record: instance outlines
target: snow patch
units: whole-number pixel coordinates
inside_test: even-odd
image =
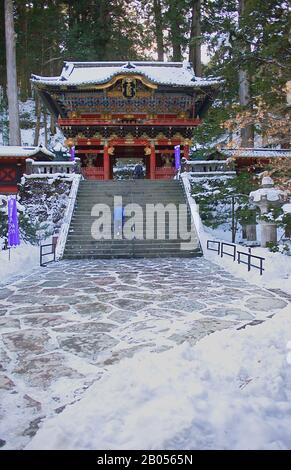
[[[291,367],[287,360],[288,346],[291,336],[291,311],[287,308],[272,319],[255,327],[247,327],[242,330],[224,330],[206,337],[193,347],[187,343],[162,353],[141,352],[131,359],[124,359],[118,364],[111,367],[103,378],[93,384],[80,401],[66,408],[61,414],[46,420],[26,449],[225,449],[290,449],[291,409]]]

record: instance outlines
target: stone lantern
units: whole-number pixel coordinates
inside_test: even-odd
[[[281,190],[274,187],[274,182],[270,176],[266,176],[262,178],[261,186],[258,190],[250,192],[249,199],[251,203],[259,208],[262,216],[268,213],[272,207],[278,207],[284,204],[287,197],[287,193]],[[261,246],[266,247],[268,242],[277,242],[277,226],[275,222],[263,220],[259,220],[261,228]]]

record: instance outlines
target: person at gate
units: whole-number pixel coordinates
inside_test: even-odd
[[[123,231],[124,213],[124,209],[122,206],[118,206],[114,208],[114,238],[123,238]]]
[[[134,179],[143,179],[144,177],[144,173],[143,166],[142,162],[140,162],[135,166],[134,171],[134,175],[133,173]]]

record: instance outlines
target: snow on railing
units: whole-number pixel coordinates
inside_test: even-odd
[[[65,212],[63,221],[57,242],[56,249],[56,260],[61,259],[63,255],[68,234],[71,221],[75,205],[78,190],[80,181],[83,176],[76,174],[73,178],[69,196],[68,198],[69,202]]]
[[[179,176],[183,186],[187,202],[191,213],[191,217],[193,221],[200,243],[202,251],[204,252],[205,248],[203,243],[204,239],[201,235],[204,230],[202,222],[199,213],[199,208],[192,196],[191,191],[190,174],[183,172]]]
[[[26,159],[26,175],[32,175],[36,174],[40,175],[48,175],[57,173],[62,174],[67,174],[80,173],[80,159],[76,157],[75,161],[35,161],[31,159]]]
[[[233,167],[229,165],[228,160],[189,160],[183,163],[183,171],[189,172],[193,173],[193,176],[203,176],[207,173],[207,176],[224,175],[235,175],[236,173]]]

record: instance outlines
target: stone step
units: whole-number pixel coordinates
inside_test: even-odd
[[[165,233],[166,239],[157,238],[157,229],[159,225],[156,216],[146,218],[146,204],[161,204],[165,206],[169,204],[175,205],[177,209],[186,202],[180,183],[176,181],[129,180],[120,182],[95,182],[81,181],[79,189],[76,204],[70,227],[64,255],[65,259],[93,259],[163,257],[180,257],[201,256],[201,251],[196,236],[194,242],[181,239],[178,232],[174,240],[169,237],[169,217],[164,218]],[[111,233],[114,238],[114,223],[113,219],[114,209],[114,196],[122,196],[123,206],[132,203],[140,204],[143,212],[142,216],[136,216],[134,221],[137,232],[141,232],[145,238],[141,240],[136,239],[130,240],[125,239],[93,240],[91,234],[92,224],[97,218],[91,215],[92,206],[99,203],[107,204],[111,211],[111,216],[108,222],[111,227]],[[186,205],[183,211],[187,221],[187,227],[190,232],[191,214]],[[147,228],[153,230],[153,239],[146,239]],[[181,250],[181,243],[188,245],[189,250]],[[132,220],[132,216],[125,216],[125,221]],[[179,231],[179,218],[177,226]]]
[[[110,256],[114,257],[120,255],[126,255],[134,257],[135,256],[166,256],[164,255],[178,256],[184,253],[199,254],[200,252],[194,249],[190,249],[188,250],[179,250],[175,249],[171,250],[170,249],[166,250],[159,250],[161,249],[153,250],[110,250],[112,249],[104,250],[73,250],[75,251],[68,250],[64,251],[66,256],[73,256],[77,255],[88,256]]]
[[[126,253],[116,254],[76,254],[70,255],[65,253],[63,259],[81,260],[82,259],[93,259],[91,260],[98,259],[130,259],[163,258],[186,258],[201,257],[202,253],[186,251],[178,253],[180,254],[175,253],[149,254],[130,254]]]
[[[169,215],[169,211],[163,211],[160,215],[156,210],[153,214],[151,211],[145,211],[147,210],[142,211],[142,214],[139,214],[139,210],[135,213],[124,216],[124,219],[127,220],[134,218],[136,222],[143,221],[147,220],[149,222],[157,220],[157,216],[159,215],[159,220],[161,219],[166,220],[170,217],[176,217],[177,213],[177,220],[181,217],[191,217],[191,213],[189,210],[185,211],[177,208],[173,215]],[[90,223],[99,218],[97,215],[91,215],[93,211],[76,211],[72,218],[72,222],[75,221],[80,221],[81,223],[87,220]],[[113,223],[114,217],[114,211],[112,210],[107,214],[108,211],[106,209],[104,216],[106,220],[111,220]]]
[[[122,245],[104,245],[101,243],[94,246],[90,245],[72,245],[74,246],[68,245],[66,248],[65,253],[75,253],[80,252],[84,253],[91,252],[113,252],[134,252],[138,253],[145,252],[143,253],[156,252],[162,252],[166,251],[171,252],[175,251],[176,253],[186,250],[181,250],[181,242],[177,243],[172,243],[174,244],[166,243],[162,244],[158,243],[157,244],[137,245],[134,243],[129,243]],[[186,242],[184,247],[188,246],[187,248],[192,251],[196,250],[200,251],[197,247],[197,245],[192,243]]]
[[[106,187],[127,186],[154,186],[161,187],[166,186],[181,185],[179,180],[169,179],[171,180],[155,180],[143,179],[135,180],[116,180],[104,181],[98,180],[100,181],[85,180],[80,182],[80,186],[88,187],[91,186],[108,186]]]
[[[119,193],[118,191],[113,194],[103,194],[105,193],[99,194],[90,193],[82,194],[78,195],[76,201],[80,202],[100,200],[113,201],[122,196],[123,202],[137,202],[146,200],[150,202],[155,201],[159,202],[163,200],[165,201],[172,200],[184,200],[184,196],[176,193],[166,194],[164,192],[160,194],[153,193],[153,194],[140,193],[136,195],[132,193],[128,194]]]
[[[134,247],[144,247],[148,248],[157,247],[165,248],[172,247],[179,247],[181,243],[192,243],[181,239],[168,239],[162,240],[158,239],[130,240],[119,239],[121,240],[114,239],[116,240],[85,240],[81,242],[71,240],[67,243],[67,247],[73,248],[75,247],[84,248],[82,247],[101,248],[117,248],[129,246]]]
[[[72,224],[83,225],[86,221],[89,226],[96,220],[98,220],[98,216],[91,215],[91,213],[86,214],[78,214],[72,218]],[[135,216],[125,216],[124,221],[128,221],[134,218],[134,223],[143,223],[147,222],[148,223],[157,224],[157,216],[154,217],[144,214],[143,218],[137,215]],[[190,213],[179,213],[179,215],[177,218],[177,223],[179,220],[179,216],[184,218],[187,217],[190,221]],[[114,220],[112,212],[111,217],[109,216],[104,217],[104,221],[113,223]],[[163,222],[167,223],[169,215],[161,217]],[[158,219],[161,221],[161,218]]]
[[[104,194],[108,193],[117,194],[121,193],[122,194],[134,194],[149,193],[149,192],[158,194],[169,193],[178,193],[181,189],[180,185],[175,187],[153,188],[148,187],[148,188],[144,187],[136,188],[125,187],[103,188],[79,188],[79,194]]]
[[[90,216],[93,208],[94,204],[93,204],[86,207],[80,207],[78,205],[75,209],[74,215],[72,216],[82,215],[86,216]],[[189,208],[186,205],[182,204],[182,208],[180,204],[170,203],[175,205],[176,206],[176,210],[182,211],[186,213],[186,210],[189,214],[191,212]],[[148,208],[147,210],[147,206],[141,205],[139,206],[144,214],[148,211],[149,212],[158,212],[156,211],[161,209],[157,208]],[[168,212],[168,208],[166,210],[167,204],[163,204],[161,210]],[[114,209],[114,205],[108,205],[109,209],[113,213]],[[141,212],[139,208],[137,212]]]

